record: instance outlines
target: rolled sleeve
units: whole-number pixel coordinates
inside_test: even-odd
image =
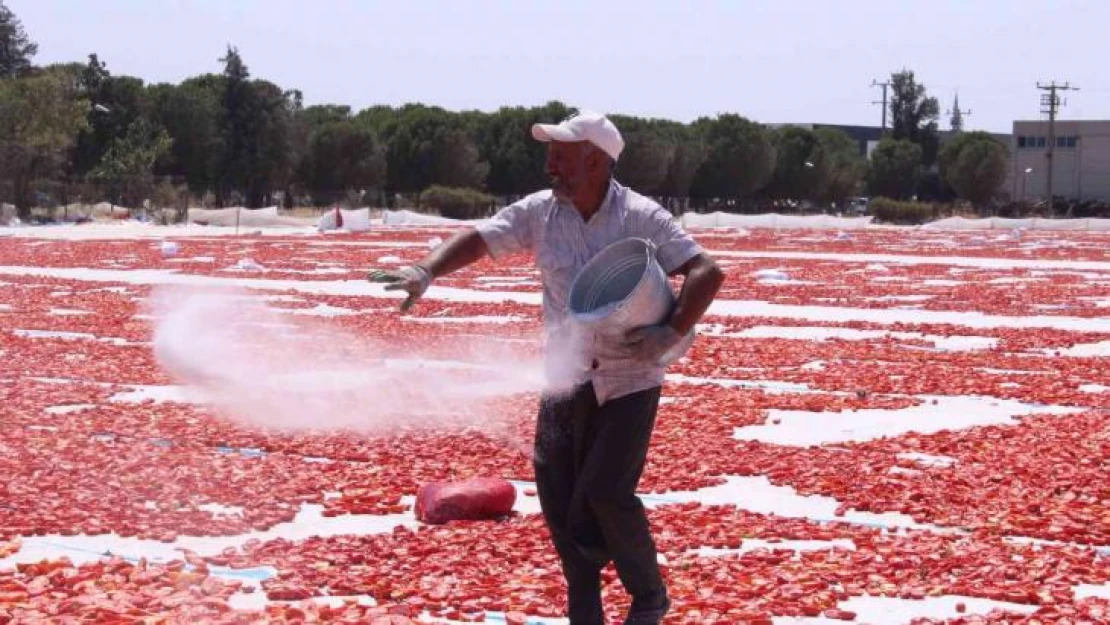
[[[514,253],[533,249],[532,227],[534,208],[531,204],[522,202],[510,205],[500,210],[492,217],[477,226],[477,230],[485,242],[491,256],[497,258]]]
[[[657,258],[666,273],[670,274],[696,256],[704,252],[703,248],[681,227],[667,210],[660,208],[649,213],[647,227],[648,237],[655,245],[657,249]]]

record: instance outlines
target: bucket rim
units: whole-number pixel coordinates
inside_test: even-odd
[[[651,240],[640,237],[625,237],[607,245],[591,258],[578,272],[571,284],[567,298],[567,307],[570,314],[576,317],[588,316],[597,311],[584,311],[576,310],[574,306],[575,295],[579,288],[581,280],[587,275],[587,270],[593,267],[605,253],[617,247],[634,243],[642,244],[644,254],[646,258],[645,270],[654,258],[656,247]],[[615,304],[617,308],[623,306],[630,296],[638,290],[647,278],[648,271],[644,270],[640,276],[636,284],[628,295]]]

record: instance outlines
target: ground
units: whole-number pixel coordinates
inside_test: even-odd
[[[491,345],[527,360],[538,353],[540,285],[530,257],[485,262],[439,282],[410,314],[397,313],[398,298],[363,280],[367,268],[415,260],[450,229],[385,228],[354,234],[270,230],[233,235],[226,229],[88,225],[0,230],[0,502],[0,622],[119,622],[133,616],[175,622],[409,621],[561,622],[562,584],[533,493],[526,447],[534,429],[535,393],[498,387],[476,407],[445,401],[440,429],[319,428],[292,432],[231,418],[189,396],[151,350],[159,317],[147,306],[152,290],[171,285],[240,288],[258,296],[295,330],[312,327],[412,358],[450,360],[452,345]],[[923,623],[1110,622],[1110,236],[1084,233],[977,232],[883,229],[844,232],[811,230],[693,231],[726,269],[727,281],[687,357],[670,370],[642,489],[669,582],[675,623]],[[412,501],[422,483],[475,476],[507,478],[519,489],[514,516],[498,521],[425,526],[413,518]],[[381,402],[397,389],[368,380],[336,387],[346,401]],[[614,619],[628,601],[610,569],[605,593]],[[416,403],[434,394],[407,388]]]

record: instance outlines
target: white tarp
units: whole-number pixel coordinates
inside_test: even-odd
[[[815,215],[807,216],[774,214],[745,215],[720,212],[708,213],[687,213],[678,218],[684,227],[695,228],[831,229],[842,230],[862,229],[874,226],[872,216],[854,217],[840,217],[829,215]],[[998,217],[978,219],[952,217],[917,226],[924,229],[951,230],[1015,230],[1066,231],[1110,231],[1110,219],[1085,218],[1081,219],[1057,219],[1035,218],[1019,219]]]
[[[1110,219],[1085,218],[1079,219],[1057,219],[1035,218],[1018,219],[997,217],[993,218],[972,219],[953,217],[928,223],[920,227],[924,229],[951,230],[1012,230],[1016,229],[1033,230],[1066,231],[1110,231]]]
[[[757,228],[780,229],[830,229],[845,230],[866,228],[874,217],[840,217],[829,215],[783,215],[774,213],[753,215],[746,215],[721,212],[711,213],[687,213],[681,216],[679,220],[684,227],[699,228]]]
[[[352,232],[362,232],[370,230],[372,221],[369,207],[355,210],[339,209],[330,210],[323,214],[317,222],[317,229],[321,232],[337,230]]]
[[[45,216],[60,221],[75,221],[83,219],[100,219],[125,218],[130,215],[129,209],[119,206],[114,206],[106,202],[93,205],[78,203],[73,203],[48,210],[39,208],[33,209],[36,214],[42,216],[45,210]],[[16,222],[17,210],[13,204],[0,204],[0,225],[8,225]]]
[[[311,225],[311,221],[279,215],[277,206],[258,209],[248,209],[241,207],[234,207],[218,209],[189,208],[188,213],[188,222],[203,225],[231,227],[237,226],[244,227],[273,227],[278,226],[303,227]]]
[[[772,213],[748,215],[723,212],[687,213],[677,218],[687,228],[778,229],[823,229],[847,231],[875,227],[873,216],[843,217],[832,215],[787,215]],[[320,232],[337,229],[335,210],[329,210],[316,220],[280,215],[277,206],[258,209],[235,207],[216,209],[189,208],[188,222],[200,225],[231,227],[316,227]],[[924,224],[915,228],[942,230],[1013,230],[1048,231],[1093,231],[1110,232],[1110,219],[1103,218],[1057,219],[1035,218],[1017,219],[1000,217],[976,219],[953,217]],[[343,230],[357,232],[369,230],[373,223],[387,226],[436,227],[473,225],[485,220],[461,220],[407,210],[388,210],[380,212],[381,218],[372,217],[376,210],[361,208],[351,210],[341,209]],[[75,204],[55,209],[54,218],[73,222],[80,218],[105,219],[121,219],[143,212],[104,202],[95,205]],[[0,208],[0,226],[15,221],[15,207],[4,203]],[[168,218],[173,219],[173,209],[165,209]]]
[[[437,215],[432,215],[420,213],[408,210],[389,210],[383,212],[382,225],[415,226],[438,226],[461,225],[480,222],[485,220],[460,220],[448,218]]]

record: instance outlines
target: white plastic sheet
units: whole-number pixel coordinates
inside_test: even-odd
[[[241,207],[232,207],[220,209],[214,209],[192,208],[188,210],[188,221],[192,223],[214,226],[232,227],[236,226],[245,227],[272,227],[276,226],[303,227],[310,225],[309,221],[292,217],[279,215],[277,206],[258,209],[249,209]]]
[[[322,232],[336,230],[351,232],[364,232],[370,230],[372,222],[369,208],[348,210],[344,209],[336,209],[330,210],[323,214],[317,223],[317,229]]]
[[[484,220],[460,220],[448,218],[437,215],[432,215],[420,213],[408,210],[389,210],[383,212],[382,221],[383,225],[396,226],[430,226],[459,225],[471,223],[477,223]]]
[[[0,226],[6,226],[17,222],[17,211],[15,205],[3,203],[5,204],[0,204]]]
[[[681,216],[679,220],[684,227],[701,228],[755,228],[778,229],[825,229],[848,230],[865,228],[871,224],[873,217],[840,217],[829,215],[784,215],[775,213],[752,215],[746,215],[721,212],[711,213],[688,213]]]
[[[716,212],[712,213],[687,213],[678,218],[684,227],[697,228],[753,228],[776,229],[833,229],[841,231],[864,229],[874,225],[872,216],[852,217],[840,217],[829,215],[786,215],[771,213],[749,215]],[[1021,230],[1060,231],[1097,231],[1110,232],[1110,219],[1085,218],[1079,219],[1057,219],[1035,218],[1018,219],[997,217],[977,219],[950,217],[918,226],[923,229],[949,230]]]
[[[1073,219],[1058,219],[1032,218],[1018,219],[993,217],[995,218],[970,219],[958,217],[953,217],[924,224],[922,229],[951,230],[1013,230],[1017,229],[1051,231],[1110,231],[1110,219],[1089,218]]]

